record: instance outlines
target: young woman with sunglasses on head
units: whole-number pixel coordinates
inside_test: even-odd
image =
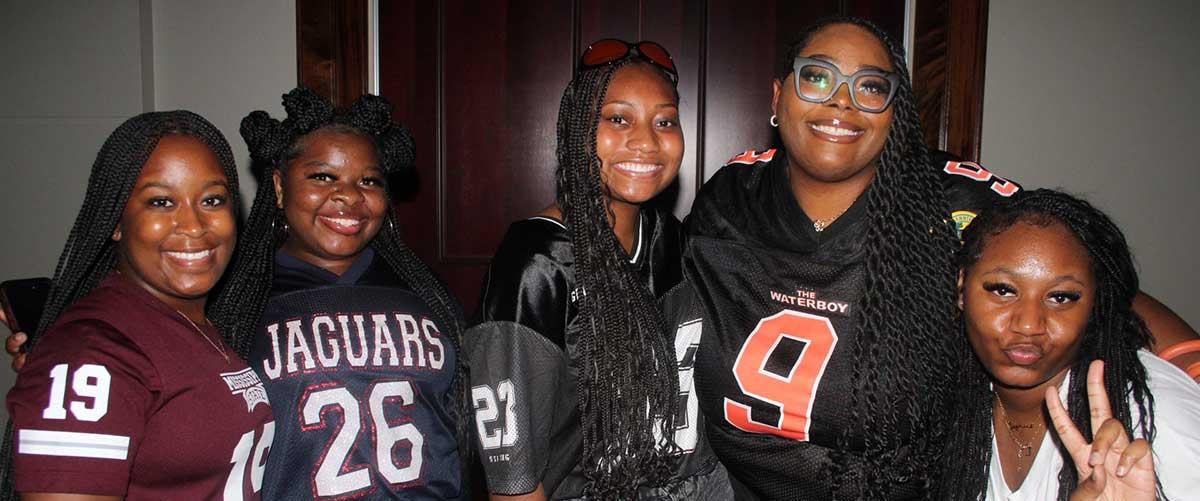
[[[557,202],[531,218],[513,223],[492,262],[483,292],[481,324],[466,334],[471,365],[477,444],[493,499],[513,496],[530,499],[730,498],[726,476],[700,436],[696,407],[678,401],[691,392],[690,361],[694,341],[675,339],[665,330],[655,300],[680,280],[681,229],[671,213],[649,203],[675,180],[684,152],[674,65],[664,48],[650,41],[633,44],[611,39],[592,43],[562,98],[558,122]]]
[[[688,220],[689,241],[684,263],[687,287],[665,298],[668,319],[702,325],[703,335],[696,358],[696,388],[709,425],[707,437],[744,497],[772,499],[890,499],[923,495],[939,474],[945,440],[952,431],[945,426],[960,364],[950,353],[956,315],[953,256],[958,246],[954,223],[963,224],[993,203],[1018,191],[1020,187],[971,163],[931,159],[924,145],[902,48],[874,25],[854,17],[825,20],[804,31],[782,60],[774,86],[772,124],[778,127],[782,148],[740,155],[713,176],[699,193]]]
[[[962,396],[959,412],[945,425],[956,431],[945,458],[949,466],[939,486],[943,499],[1158,499],[1189,499],[1200,487],[1200,388],[1182,371],[1147,351],[1152,338],[1132,306],[1139,280],[1125,237],[1107,216],[1086,202],[1049,189],[1020,193],[983,213],[965,232],[960,258],[959,298],[963,319],[960,357],[979,361],[966,366],[960,377]]]
[[[146,113],[127,120],[110,135],[94,163],[83,204],[60,259],[40,326],[28,342],[32,349],[7,400],[13,428],[4,445],[3,499],[37,499],[259,499],[260,465],[271,448],[274,422],[260,379],[224,340],[234,327],[221,318],[205,316],[212,292],[233,255],[237,232],[238,188],[236,170],[228,144],[214,125],[188,111]]]
[[[249,148],[259,186],[225,298],[214,305],[213,314],[237,326],[233,343],[259,373],[278,415],[275,445],[261,475],[264,496],[274,499],[467,499],[462,465],[467,409],[464,368],[459,362],[460,316],[458,304],[403,241],[390,205],[388,177],[412,166],[413,144],[408,131],[391,120],[391,106],[381,97],[366,95],[345,109],[334,109],[327,100],[302,87],[283,96],[287,117],[280,122],[257,110],[243,120],[241,130]]]

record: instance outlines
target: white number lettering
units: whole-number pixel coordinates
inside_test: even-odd
[[[370,487],[371,483],[369,470],[364,467],[341,473],[341,468],[355,442],[361,426],[359,404],[350,392],[345,387],[335,387],[314,392],[308,395],[303,405],[303,424],[325,428],[323,421],[326,407],[335,406],[340,409],[342,416],[342,425],[337,431],[313,477],[316,493],[320,496],[335,496]],[[329,461],[330,456],[336,460]]]
[[[263,435],[258,444],[253,455],[253,460],[250,465],[251,471],[251,480],[253,491],[258,493],[262,487],[265,465],[265,458],[273,442],[275,422],[271,421],[264,425],[263,431]]]
[[[519,438],[515,414],[516,395],[514,386],[511,381],[506,379],[501,381],[494,390],[488,385],[477,386],[472,388],[472,397],[476,413],[476,424],[482,448],[486,450],[515,445]],[[489,426],[500,418],[500,410],[497,402],[502,400],[505,404],[503,426],[488,430]]]
[[[49,405],[43,410],[43,419],[55,419],[60,420],[66,418],[66,410],[64,406],[65,397],[66,379],[68,368],[68,364],[57,364],[50,372],[50,377],[52,381],[49,401]]]
[[[679,326],[675,339],[675,349],[677,358],[680,396],[685,403],[680,410],[685,414],[676,419],[676,428],[674,439],[677,445],[685,452],[692,452],[696,447],[698,440],[698,400],[694,393],[694,366],[702,332],[702,324],[699,320]]]
[[[374,386],[369,397],[369,405],[376,433],[376,461],[379,472],[388,482],[394,484],[408,482],[419,479],[424,458],[420,453],[423,448],[423,437],[412,422],[407,422],[395,427],[390,427],[383,408],[384,400],[399,396],[402,407],[414,404],[413,389],[408,381],[392,381],[380,383]],[[405,441],[409,442],[410,458],[407,466],[397,468],[392,452],[396,444]]]
[[[71,401],[70,408],[72,413],[78,420],[96,422],[107,413],[111,378],[110,374],[104,366],[92,364],[85,364],[75,371],[72,383],[73,392],[78,396],[93,399],[90,407],[79,401]]]
[[[84,421],[95,422],[107,414],[111,379],[110,373],[103,365],[85,364],[76,370],[71,380],[72,391],[76,396],[91,399],[90,405],[81,400],[71,400],[70,405],[71,414],[77,419]],[[66,385],[69,368],[68,364],[58,364],[50,371],[51,385],[49,404],[43,411],[43,419],[66,419]]]
[[[675,428],[672,439],[684,454],[695,450],[698,440],[698,402],[694,394],[693,369],[702,331],[702,324],[700,320],[694,320],[678,326],[675,338],[675,347],[679,385],[679,397],[681,404],[675,420]],[[663,436],[662,421],[660,420],[653,430],[656,440],[661,446],[665,446],[666,440]]]
[[[308,394],[303,404],[303,417],[306,430],[325,428],[324,417],[327,407],[336,407],[342,415],[342,424],[330,442],[312,480],[318,496],[343,496],[349,493],[371,487],[371,474],[366,466],[347,472],[341,471],[357,439],[361,428],[360,405],[348,389],[339,386],[321,389]],[[371,419],[375,452],[375,467],[383,478],[393,484],[409,482],[420,478],[423,464],[423,436],[412,421],[393,426],[387,421],[384,406],[390,400],[399,399],[401,407],[413,405],[416,399],[410,382],[404,381],[386,381],[373,385],[367,399],[366,412]],[[409,443],[409,461],[404,465],[397,466],[393,453],[396,445],[402,442]]]
[[[235,447],[230,461],[233,466],[227,479],[223,494],[224,501],[239,501],[243,499],[243,486],[246,469],[250,467],[252,492],[259,492],[262,486],[263,468],[263,456],[270,447],[273,441],[274,429],[274,421],[265,424],[263,428],[263,434],[256,447],[254,430],[245,432]],[[253,463],[246,465],[253,449]]]

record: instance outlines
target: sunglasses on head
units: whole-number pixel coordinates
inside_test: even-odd
[[[631,58],[639,58],[663,69],[670,75],[673,83],[677,83],[678,75],[675,65],[668,51],[660,45],[651,41],[643,41],[635,43],[630,43],[623,40],[610,38],[593,42],[583,53],[580,60],[580,68],[590,68],[618,62]]]

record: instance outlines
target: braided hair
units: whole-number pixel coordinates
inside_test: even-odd
[[[26,346],[33,350],[42,335],[73,302],[86,295],[113,269],[118,253],[112,235],[120,220],[132,191],[144,165],[163,137],[170,135],[183,135],[195,138],[205,144],[216,156],[228,181],[231,206],[235,209],[240,206],[236,167],[229,144],[219,130],[204,118],[188,110],[142,113],[125,121],[106,140],[93,163],[84,200],[56,266],[53,281],[43,314],[35,330],[30,333]],[[0,482],[0,500],[16,499],[12,474],[12,424],[10,419],[0,459],[3,478]],[[229,326],[213,318],[214,325],[223,331]],[[220,296],[219,286],[210,293],[210,297]]]
[[[866,191],[865,285],[857,320],[858,325],[852,348],[855,361],[850,413],[852,419],[832,456],[834,492],[852,493],[852,497],[883,498],[900,484],[916,481],[928,486],[934,479],[929,466],[939,464],[951,386],[957,372],[950,347],[956,313],[956,281],[952,258],[959,245],[953,228],[948,224],[949,206],[936,170],[931,168],[902,46],[870,21],[852,17],[833,17],[818,22],[799,35],[780,61],[776,73],[781,82],[793,71],[792,62],[821,30],[834,25],[856,25],[876,37],[887,51],[899,84],[892,102],[893,118],[872,183]],[[856,428],[864,432],[863,454],[854,454],[850,431]]]
[[[252,170],[259,186],[223,294],[210,308],[209,316],[231,327],[225,334],[231,346],[243,357],[247,356],[272,287],[275,249],[280,242],[275,230],[285,224],[283,210],[277,207],[272,177],[275,171],[288,168],[288,163],[301,155],[308,146],[308,140],[319,131],[353,134],[364,138],[374,146],[383,173],[392,176],[411,168],[414,158],[414,143],[408,130],[391,120],[392,106],[385,98],[365,94],[346,109],[335,109],[329,101],[301,86],[282,96],[287,117],[281,121],[271,118],[265,111],[254,111],[242,120],[240,131],[251,154]],[[461,333],[463,317],[460,306],[444,285],[404,242],[393,212],[389,210],[385,223],[370,245],[390,267],[429,307],[457,350],[462,353]],[[460,357],[452,389],[457,402],[457,434],[460,456],[465,462],[470,451],[466,426],[469,414],[466,379],[467,362]]]
[[[655,298],[631,265],[609,222],[608,192],[600,177],[601,163],[596,151],[597,128],[608,87],[616,71],[628,64],[645,64],[629,59],[617,63],[578,71],[563,93],[557,122],[557,200],[567,226],[574,255],[575,278],[582,291],[577,301],[578,316],[567,334],[578,339],[578,355],[582,361],[578,394],[583,442],[581,462],[588,481],[587,497],[629,499],[635,497],[638,487],[664,484],[674,472],[676,447],[665,431],[675,430],[678,387],[676,363]]]
[[[1104,381],[1113,415],[1128,430],[1134,429],[1129,401],[1131,396],[1138,410],[1137,426],[1142,436],[1153,442],[1153,397],[1148,389],[1146,370],[1138,356],[1138,350],[1149,347],[1152,339],[1142,319],[1133,311],[1132,302],[1139,290],[1138,277],[1128,245],[1120,229],[1102,212],[1087,202],[1058,191],[1041,189],[1020,193],[981,214],[964,233],[963,247],[958,256],[958,265],[965,273],[978,261],[990,239],[1018,223],[1044,227],[1057,223],[1067,228],[1084,248],[1097,284],[1094,305],[1081,339],[1077,359],[1071,364],[1067,395],[1068,412],[1075,425],[1088,440],[1092,439],[1086,380],[1089,364],[1098,359],[1105,361]],[[942,487],[946,499],[981,499],[987,485],[992,451],[992,393],[987,374],[963,336],[959,346],[962,359],[976,361],[964,371],[963,393],[960,408],[951,427],[958,430],[946,458],[950,463]],[[1065,500],[1078,485],[1076,468],[1070,455],[1063,453],[1064,463],[1059,473],[1059,499]]]

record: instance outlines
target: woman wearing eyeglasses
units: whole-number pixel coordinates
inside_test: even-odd
[[[690,393],[692,341],[674,339],[664,328],[655,300],[680,281],[681,231],[670,212],[648,204],[675,180],[684,151],[676,87],[677,73],[668,53],[655,42],[628,43],[609,39],[591,44],[563,95],[558,120],[557,201],[533,217],[512,224],[492,262],[482,295],[482,324],[465,334],[476,416],[476,439],[492,498],[553,499],[587,498],[729,499],[732,495],[724,472],[700,437],[696,407],[678,402]]]
[[[783,148],[736,157],[701,188],[689,219],[689,241],[684,267],[689,286],[667,298],[668,318],[702,324],[703,335],[697,356],[696,387],[708,422],[707,437],[744,497],[771,499],[887,499],[920,496],[936,470],[946,429],[942,425],[956,366],[946,352],[954,316],[953,254],[958,244],[947,209],[976,210],[993,198],[1017,190],[1011,183],[942,174],[930,169],[901,47],[870,23],[853,18],[831,20],[811,28],[791,47],[774,83],[771,124],[778,127]]]
[[[916,497],[928,492],[943,465],[950,407],[963,360],[949,352],[955,324],[957,226],[965,226],[977,213],[1021,188],[973,164],[933,158],[924,145],[902,47],[874,25],[856,18],[834,18],[808,28],[788,50],[775,79],[771,123],[778,127],[782,148],[740,155],[713,176],[699,193],[688,221],[688,246],[683,263],[687,286],[664,298],[667,319],[699,326],[703,333],[696,360],[696,383],[702,414],[708,418],[707,439],[727,469],[741,497],[772,499],[883,499]]]

